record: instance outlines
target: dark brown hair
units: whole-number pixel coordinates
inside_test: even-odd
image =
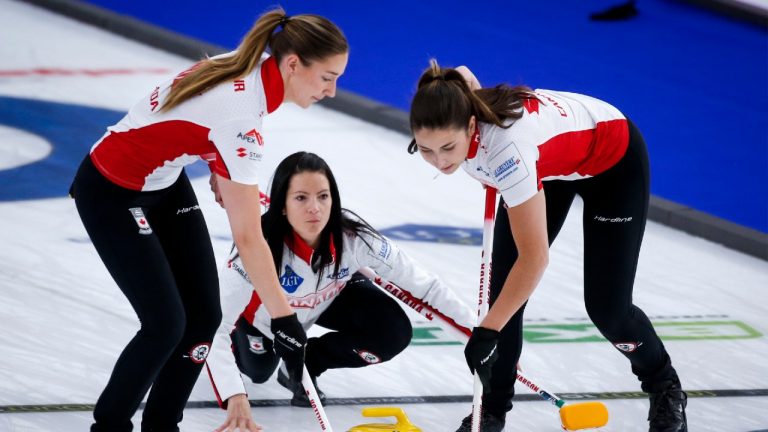
[[[319,245],[312,257],[311,268],[318,276],[318,286],[322,279],[324,268],[329,265],[334,264],[333,274],[339,273],[344,247],[344,234],[358,236],[373,253],[372,246],[360,234],[364,234],[381,239],[381,234],[354,212],[342,207],[338,186],[334,176],[326,161],[314,153],[301,151],[288,156],[279,163],[273,176],[270,189],[270,203],[268,209],[261,217],[262,231],[271,251],[275,267],[279,273],[283,264],[282,260],[284,247],[288,245],[290,251],[294,241],[293,230],[285,214],[288,191],[293,177],[306,172],[322,174],[328,179],[332,203],[329,220],[321,232]],[[335,261],[330,244],[334,245],[336,256]],[[232,259],[240,256],[238,251]],[[236,247],[233,242],[232,248],[233,252]]]
[[[324,59],[334,55],[347,53],[349,49],[348,42],[339,28],[329,20],[321,16],[310,14],[304,14],[288,17],[282,8],[276,8],[265,13],[259,17],[252,28],[243,38],[234,55],[205,59],[191,69],[174,83],[162,107],[162,111],[167,111],[196,95],[204,92],[220,83],[240,78],[251,72],[258,66],[263,52],[267,47],[278,63],[285,54],[297,54],[303,65],[308,66],[314,61]],[[275,31],[278,27],[282,27],[279,31]]]
[[[491,123],[503,128],[508,128],[511,124],[504,124],[507,119],[519,119],[522,115],[523,100],[537,98],[528,86],[512,86],[501,84],[491,88],[485,88],[472,91],[462,74],[454,68],[443,68],[432,58],[429,68],[423,73],[418,82],[417,91],[411,103],[410,116],[410,126],[412,133],[420,129],[443,129],[450,128],[465,129],[472,115],[477,121]],[[417,147],[414,138],[408,147],[409,153],[416,153]]]

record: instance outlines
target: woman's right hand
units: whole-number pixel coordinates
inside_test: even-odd
[[[260,432],[264,429],[257,424],[253,420],[247,395],[243,394],[238,394],[231,397],[227,400],[227,418],[225,423],[213,432]]]
[[[212,172],[209,181],[210,188],[214,195],[215,201],[224,209],[224,204],[220,193],[217,181],[217,174]]]

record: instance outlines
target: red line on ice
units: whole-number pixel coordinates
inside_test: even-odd
[[[159,68],[123,68],[101,69],[75,69],[53,68],[33,68],[35,69],[12,70],[0,70],[0,77],[16,77],[39,76],[85,76],[98,77],[116,75],[156,74],[167,74],[171,72],[169,69]]]

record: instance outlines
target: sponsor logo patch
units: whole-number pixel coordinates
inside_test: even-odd
[[[338,273],[334,273],[327,276],[328,279],[332,279],[337,280],[342,279],[348,277],[350,272],[348,267],[344,268],[340,268]]]
[[[282,330],[278,330],[275,334],[275,336],[280,338],[275,340],[285,346],[292,350],[293,348],[302,349],[304,345],[296,339],[288,335],[284,332]]]
[[[383,264],[391,268],[392,264],[390,261],[390,256],[392,252],[392,247],[388,241],[382,239],[380,246],[377,249],[374,243],[368,251],[367,250],[368,255],[374,258],[379,261]]]
[[[196,345],[190,350],[188,355],[184,357],[190,358],[193,362],[198,364],[203,363],[206,359],[210,351],[210,343],[203,343]]]
[[[611,218],[598,215],[595,215],[594,220],[599,221],[597,222],[618,223],[624,223],[631,222],[633,218],[634,217],[628,216],[630,217],[615,217]]]
[[[492,171],[492,177],[500,190],[506,190],[516,185],[520,182],[528,177],[529,173],[520,151],[514,143],[510,143],[504,150],[489,161],[489,165]]]
[[[247,281],[250,282],[250,280],[247,274],[243,268],[234,261],[231,261],[228,263],[228,267],[233,269],[242,277]]]
[[[135,208],[128,208],[132,215],[139,228],[139,233],[145,235],[152,234],[152,230],[142,210],[139,206]]]
[[[238,138],[251,144],[258,144],[260,148],[264,145],[263,138],[260,134],[255,128],[245,133],[239,132],[236,138]]]
[[[617,343],[613,345],[618,349],[624,352],[630,353],[633,352],[642,345],[642,342],[627,342],[623,343]]]
[[[495,169],[494,176],[498,181],[512,174],[517,170],[520,163],[522,159],[515,157],[504,161],[500,166]]]
[[[295,271],[288,265],[286,265],[284,273],[280,276],[279,280],[281,285],[286,292],[290,293],[294,293],[303,282],[304,278],[295,273]]]
[[[195,206],[181,208],[177,210],[177,215],[182,214],[188,213],[188,212],[196,210],[200,210],[200,209],[199,205],[193,205]]]
[[[389,258],[391,251],[391,247],[389,243],[385,241],[383,241],[380,249],[378,255],[385,260]]]
[[[364,361],[369,364],[376,364],[381,362],[381,358],[378,356],[366,350],[355,350],[355,353]]]
[[[241,158],[248,157],[249,160],[261,161],[263,156],[260,152],[256,151],[250,151],[244,147],[240,147],[235,149],[237,156]]]

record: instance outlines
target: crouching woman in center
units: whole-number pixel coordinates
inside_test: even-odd
[[[291,305],[306,331],[315,323],[330,331],[319,337],[309,338],[306,347],[306,367],[313,381],[327,369],[364,367],[390,360],[408,346],[413,332],[409,319],[398,302],[357,271],[365,266],[396,284],[416,299],[436,310],[463,329],[472,328],[475,319],[473,311],[436,277],[421,268],[400,249],[353,212],[342,208],[338,188],[330,168],[323,159],[313,153],[299,152],[285,158],[278,166],[272,180],[271,203],[262,218],[262,229],[271,251],[281,284]],[[238,251],[234,248],[220,277],[223,321],[215,337],[207,363],[216,394],[227,413],[227,421],[220,430],[239,427],[243,430],[255,430],[241,373],[255,383],[265,383],[277,368],[279,359],[274,350],[269,317],[240,262]],[[309,402],[300,384],[291,380],[281,366],[277,381],[293,393],[292,405],[310,407]],[[325,395],[318,389],[319,398],[324,401]]]

